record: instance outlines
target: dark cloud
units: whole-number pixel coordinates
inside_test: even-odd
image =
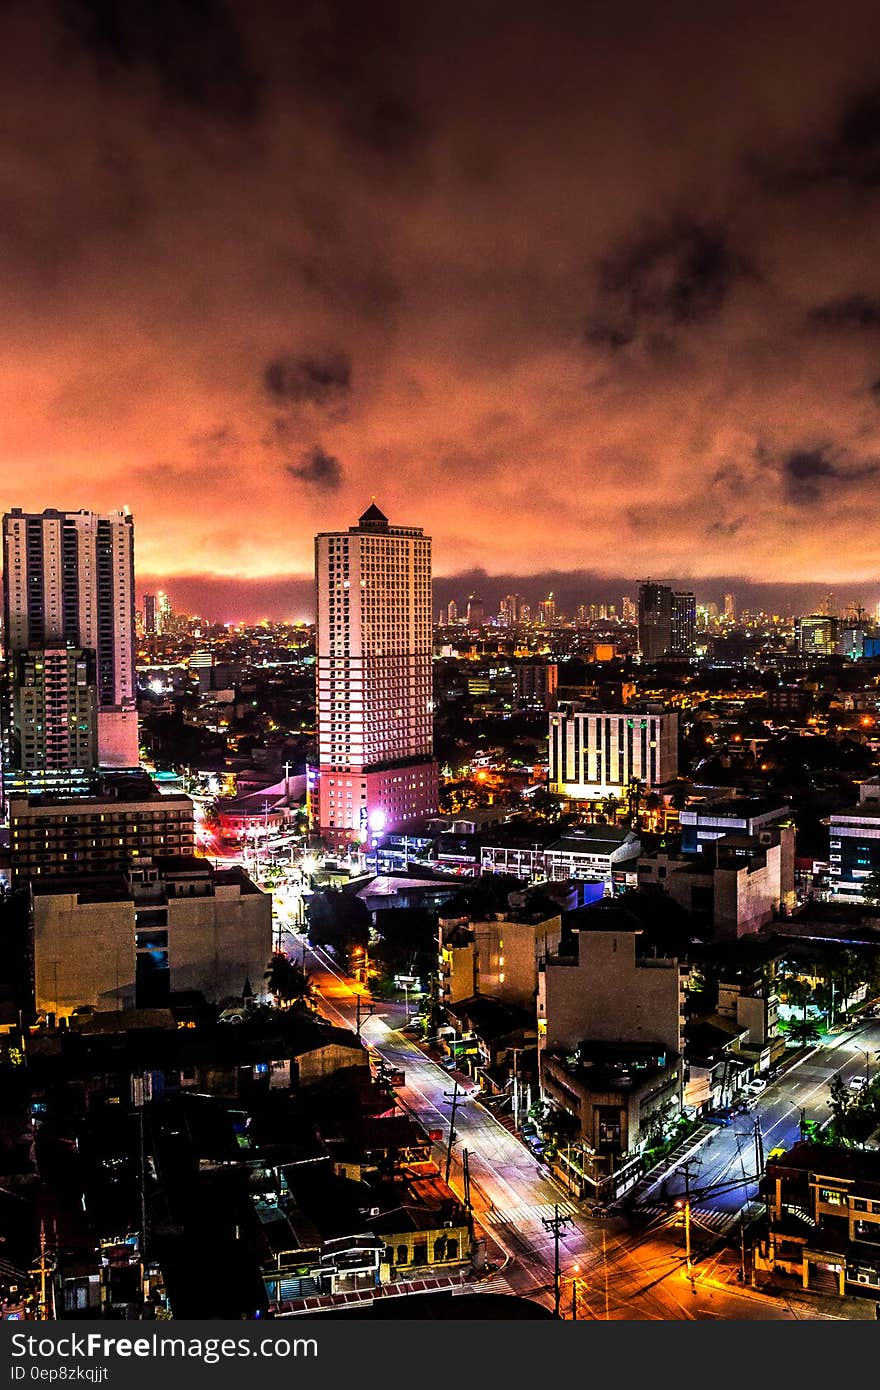
[[[808,321],[815,326],[826,328],[840,328],[873,329],[880,327],[880,298],[872,297],[862,294],[857,294],[845,298],[834,300],[812,308],[808,314]]]
[[[151,74],[165,99],[203,113],[220,122],[250,123],[262,112],[263,83],[246,48],[243,32],[229,5],[222,0],[61,0],[62,19],[94,60],[102,77],[123,82],[137,71]]]
[[[851,88],[841,96],[830,118],[808,137],[796,138],[781,149],[764,150],[753,158],[752,167],[766,191],[786,195],[809,192],[812,188],[841,186],[868,192],[880,186],[880,86],[870,85],[856,90]]]
[[[722,225],[683,220],[644,235],[609,257],[601,264],[597,310],[587,323],[586,340],[615,351],[648,334],[654,346],[665,344],[667,331],[691,327],[720,315],[736,282],[751,273],[747,261],[732,247],[729,233]]]
[[[417,13],[397,0],[374,0],[366,6],[359,0],[303,0],[295,19],[297,75],[300,88],[362,155],[373,155],[389,165],[410,164],[430,138],[432,127],[424,104],[417,92],[417,78],[408,59],[416,55],[420,46],[420,28]]]
[[[268,362],[263,373],[263,383],[266,391],[272,399],[296,404],[306,402],[321,406],[335,404],[350,393],[352,382],[352,369],[350,359],[343,352],[331,352],[316,356],[297,357],[293,355],[281,355]]]
[[[321,491],[330,492],[336,491],[341,487],[343,479],[343,470],[339,459],[325,452],[320,446],[317,445],[304,453],[297,464],[287,464],[287,471],[290,476]]]
[[[787,500],[799,506],[808,505],[822,501],[831,485],[844,488],[877,473],[877,464],[868,462],[852,464],[838,461],[827,448],[791,451],[784,459],[782,465],[783,486]]]

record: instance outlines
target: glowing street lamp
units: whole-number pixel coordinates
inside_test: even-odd
[[[369,813],[368,822],[372,837],[372,842],[375,853],[375,875],[379,876],[379,837],[387,824],[387,819],[384,809],[376,807]]]

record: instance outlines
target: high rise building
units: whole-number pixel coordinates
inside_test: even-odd
[[[509,628],[515,627],[520,619],[521,596],[517,594],[510,594],[501,599],[500,614],[503,624]]]
[[[669,651],[672,655],[689,657],[694,654],[696,641],[696,604],[695,595],[690,592],[674,592],[672,597],[671,618],[671,635]]]
[[[83,758],[93,746],[100,768],[137,767],[138,741],[135,677],[133,522],[126,509],[103,515],[88,511],[25,514],[17,507],[3,517],[6,686],[4,703],[5,789],[38,790],[42,784],[57,786],[65,759]],[[88,770],[73,762],[68,769],[80,773]]]
[[[838,623],[836,618],[825,614],[817,614],[799,617],[795,621],[795,641],[798,652],[805,655],[831,655],[836,649]]]
[[[585,625],[588,620],[588,608],[586,604],[579,604],[577,611],[577,622]]]
[[[143,618],[144,632],[147,637],[157,635],[157,608],[156,595],[152,594],[144,594],[143,601]]]
[[[485,608],[483,600],[471,593],[468,598],[467,605],[466,625],[469,631],[480,631],[485,624]]]
[[[156,594],[156,629],[157,635],[168,635],[172,628],[173,614],[171,600],[167,594],[161,591]]]
[[[316,536],[317,638],[318,819],[321,834],[335,847],[360,840],[437,809],[438,775],[433,753],[431,594],[431,541],[420,528],[392,526],[374,502],[350,530]]]
[[[638,613],[636,604],[630,596],[623,596],[622,601],[622,621],[627,624],[636,625],[638,618]]]
[[[648,580],[640,585],[638,603],[638,631],[640,652],[643,660],[649,662],[660,660],[670,649],[672,638],[672,614],[673,592],[669,587]]]
[[[538,620],[540,625],[545,626],[550,626],[556,621],[556,601],[553,593],[551,592],[546,599],[539,602],[539,615]]]
[[[736,616],[736,605],[735,596],[731,593],[724,594],[724,618],[734,622]]]
[[[532,619],[532,612],[531,605],[526,602],[522,602],[520,606],[520,622],[524,624],[530,623]]]
[[[447,606],[446,619],[449,626],[455,625],[458,620],[458,607],[455,600],[450,600]]]

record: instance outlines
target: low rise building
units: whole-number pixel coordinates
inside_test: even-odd
[[[756,1280],[788,1275],[807,1289],[841,1295],[864,1293],[876,1298],[880,1292],[880,1154],[830,1145],[800,1142],[786,1153],[768,1162],[761,1188],[767,1210],[767,1227],[752,1249]]]
[[[539,974],[538,1011],[539,1066],[542,1094],[576,1121],[580,1140],[591,1148],[595,1156],[594,1170],[604,1179],[621,1180],[646,1141],[646,1131],[681,1110],[685,967],[655,943],[636,918],[621,905],[603,901],[568,914],[564,921],[565,933],[560,951],[547,957]]]
[[[777,825],[753,835],[732,832],[704,842],[699,853],[671,853],[663,851],[640,857],[638,868],[638,885],[660,887],[720,939],[735,939],[758,931],[772,921],[791,912],[795,906],[795,831],[790,825]]]
[[[459,918],[440,920],[440,1004],[456,1004],[477,994],[534,1011],[540,965],[547,955],[559,949],[562,927],[561,914],[543,908],[531,911],[526,907],[496,914],[490,919]]]

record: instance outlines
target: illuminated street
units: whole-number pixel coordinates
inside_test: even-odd
[[[578,1316],[617,1319],[782,1319],[842,1316],[808,1304],[769,1298],[736,1286],[737,1252],[713,1249],[718,1231],[694,1216],[694,1249],[709,1248],[705,1261],[697,1260],[694,1287],[685,1276],[683,1230],[672,1196],[682,1184],[677,1176],[669,1179],[669,1201],[649,1192],[653,1218],[643,1230],[630,1231],[624,1218],[590,1219],[515,1137],[482,1104],[466,1099],[457,1108],[450,1182],[456,1191],[463,1192],[461,1151],[468,1149],[474,1215],[489,1238],[489,1258],[502,1266],[487,1286],[504,1287],[553,1307],[554,1243],[541,1218],[553,1217],[555,1205],[569,1220],[560,1238],[563,1316],[571,1316],[571,1278],[578,1279]],[[403,1020],[403,1005],[380,1001],[372,1016],[362,1013],[361,1035],[365,1043],[405,1074],[406,1085],[396,1090],[400,1103],[430,1129],[443,1128],[444,1138],[434,1150],[442,1172],[445,1162],[453,1086],[451,1075],[395,1029]],[[816,1075],[828,1076],[846,1053],[846,1037],[778,1084],[766,1108],[773,1139],[793,1123],[796,1138],[798,1105],[812,1106],[817,1118],[822,1117],[826,1085]],[[318,992],[319,1009],[329,1020],[354,1029],[357,1024],[357,991],[324,951],[311,949],[300,934],[285,932],[284,949],[298,960],[301,953]],[[699,1187],[740,1171],[740,1153],[748,1174],[749,1151],[737,1125],[701,1147],[697,1183]],[[732,1217],[752,1188],[735,1187],[704,1202]]]

